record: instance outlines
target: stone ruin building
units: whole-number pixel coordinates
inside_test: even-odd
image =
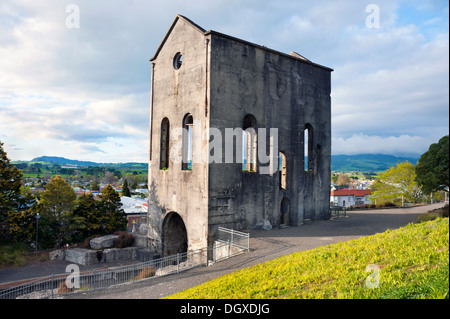
[[[281,225],[300,225],[306,220],[330,219],[329,209],[331,148],[331,69],[314,63],[297,53],[286,54],[215,31],[207,31],[183,16],[177,15],[151,61],[151,95],[149,177],[148,247],[163,256],[210,246],[214,240],[216,225],[241,230],[277,227]],[[261,162],[262,157],[269,157],[271,161]]]

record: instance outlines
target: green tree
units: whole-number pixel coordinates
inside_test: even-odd
[[[431,144],[427,152],[421,155],[416,167],[416,182],[421,186],[424,193],[429,194],[437,191],[444,190],[448,192],[449,188],[449,134],[440,139],[438,143]]]
[[[405,162],[399,163],[395,166],[391,167],[378,175],[376,180],[372,186],[372,193],[371,198],[378,203],[390,202],[400,206],[406,202],[414,203],[422,199],[423,195],[419,187],[415,181],[416,176],[414,164],[407,161]]]
[[[34,243],[36,232],[36,219],[35,217],[37,212],[34,209],[36,201],[29,187],[21,186],[20,191],[21,195],[20,202],[20,206],[15,210],[8,211],[9,232],[16,242],[23,242],[29,244]]]
[[[122,196],[131,197],[131,195],[130,190],[128,186],[128,182],[127,179],[124,179],[124,181],[122,189]]]
[[[100,206],[101,214],[103,215],[101,228],[104,232],[108,234],[113,233],[120,230],[125,230],[127,226],[127,218],[125,213],[123,209],[119,194],[108,184],[102,191],[100,202]]]
[[[23,242],[29,244],[34,243],[36,236],[36,212],[34,208],[36,206],[33,206],[25,210],[16,211],[12,211],[8,213],[9,228],[9,232],[16,242]]]
[[[337,178],[337,184],[342,186],[343,185],[348,185],[350,184],[350,180],[348,176],[345,174],[340,174]]]
[[[84,239],[93,235],[99,234],[100,228],[102,221],[103,216],[99,207],[99,203],[96,201],[91,193],[84,193],[77,199],[77,207],[74,211],[74,215],[78,218],[83,221],[82,227],[79,228],[79,236],[75,237],[79,241],[85,240]]]
[[[22,210],[26,208],[26,202],[24,196],[21,195],[22,178],[23,176],[21,171],[15,165],[11,164],[10,160],[3,148],[3,144],[0,140],[0,241],[6,241],[10,240],[9,236],[10,232],[9,214],[11,214]]]
[[[50,182],[45,185],[45,191],[41,193],[40,208],[42,212],[42,218],[45,219],[56,234],[56,244],[59,249],[63,243],[72,240],[72,231],[78,228],[82,220],[73,215],[73,212],[75,208],[76,193],[68,183],[59,175],[57,175],[50,180]]]
[[[94,180],[91,185],[91,190],[100,191],[100,188],[98,182]]]

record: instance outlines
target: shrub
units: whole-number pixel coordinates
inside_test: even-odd
[[[391,202],[386,202],[382,205],[385,207],[396,207],[397,205]]]
[[[419,223],[428,221],[433,220],[439,217],[443,217],[444,218],[449,216],[449,206],[448,204],[444,206],[445,207],[435,209],[427,212],[418,216],[416,223]]]
[[[426,213],[419,215],[416,221],[416,223],[420,223],[430,221],[435,219],[440,216],[438,215],[440,214],[433,212],[430,212]]]
[[[99,237],[99,235],[94,235],[87,237],[84,241],[82,245],[82,248],[88,248],[89,250],[90,246],[90,241],[94,238]]]
[[[136,276],[135,276],[134,280],[136,281],[147,278],[152,277],[154,276],[156,272],[155,268],[151,266],[146,266],[148,267],[143,268],[141,272]]]
[[[449,204],[447,204],[441,209],[440,216],[443,217],[447,217],[448,219],[449,215]]]
[[[134,236],[130,233],[126,231],[118,231],[113,234],[119,236],[118,238],[113,241],[114,247],[117,248],[123,248],[132,246],[132,245],[134,241]]]
[[[62,281],[59,286],[57,290],[56,289],[56,294],[61,294],[69,292],[73,291],[71,290],[73,289],[69,289],[67,286],[66,282],[64,281]]]

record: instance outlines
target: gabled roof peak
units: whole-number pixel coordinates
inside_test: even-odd
[[[165,36],[154,55],[150,60],[150,61],[154,61],[157,57],[169,36],[174,28],[176,24],[180,19],[185,21],[186,22],[196,30],[204,35],[207,31],[195,23],[191,20],[184,16],[179,14],[177,14],[168,31]]]
[[[188,18],[180,14],[177,14],[175,19],[174,22],[176,22],[176,20],[180,18],[184,20],[190,24],[199,31],[199,32],[204,33],[207,31],[201,27]]]
[[[180,14],[177,14],[172,24],[158,48],[154,55],[149,61],[154,61],[158,55],[176,24],[179,20],[183,20],[197,31],[205,36],[212,35],[230,39],[231,40],[240,42],[267,51],[280,55],[296,59],[296,60],[325,69],[329,71],[333,71],[333,69],[317,64],[313,62],[296,52],[292,52],[288,54],[281,52],[253,43],[237,38],[218,32],[211,30],[207,31],[198,25],[188,18]]]

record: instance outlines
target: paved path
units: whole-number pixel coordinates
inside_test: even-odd
[[[297,227],[290,227],[268,231],[251,231],[250,247],[251,251],[206,267],[199,267],[181,273],[163,277],[158,277],[131,285],[124,285],[98,291],[69,295],[68,299],[154,299],[161,298],[208,281],[222,275],[294,252],[308,250],[320,246],[370,235],[390,229],[396,229],[416,220],[417,216],[429,210],[444,206],[442,204],[435,204],[426,206],[401,209],[393,209],[366,211],[355,211],[348,213],[348,217],[323,221],[316,221]]]

